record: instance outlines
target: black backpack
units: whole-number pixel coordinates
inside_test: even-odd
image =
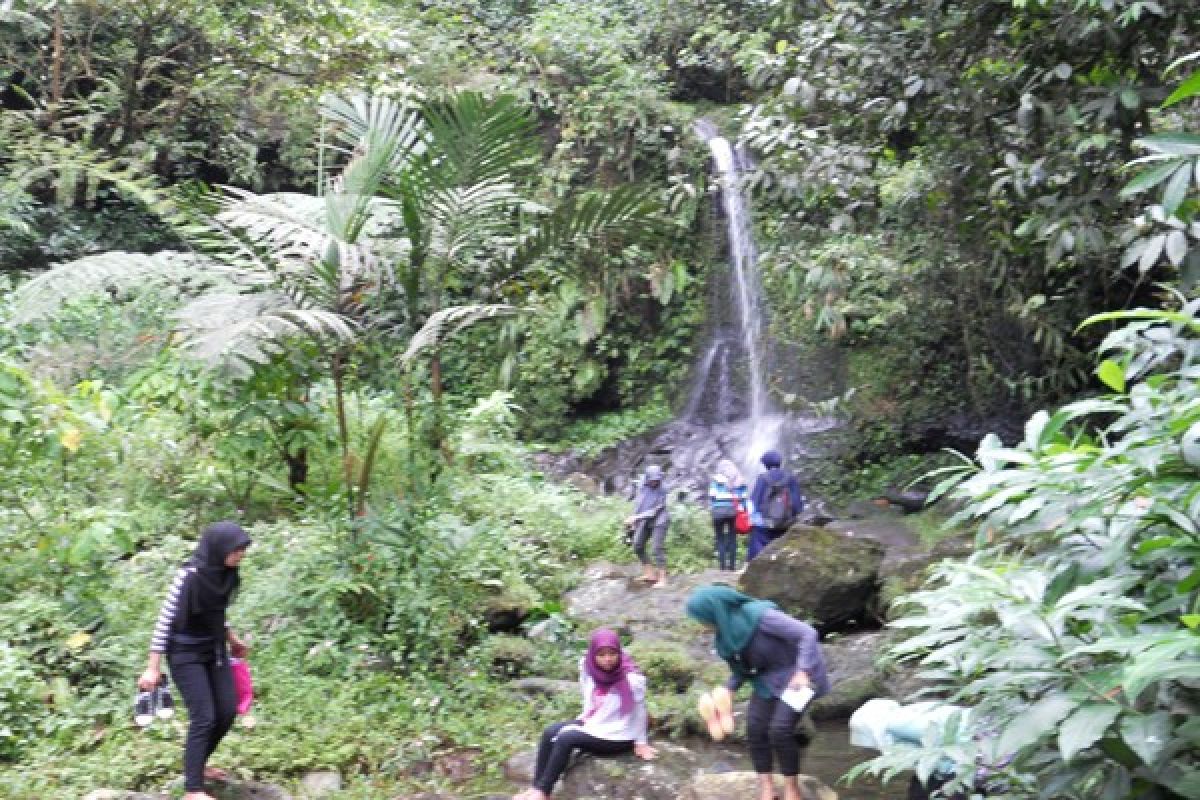
[[[771,482],[768,487],[763,512],[764,525],[771,530],[780,530],[788,527],[797,513],[793,507],[793,499],[788,487],[789,479],[785,474],[776,482]]]

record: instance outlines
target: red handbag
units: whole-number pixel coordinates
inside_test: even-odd
[[[735,500],[735,507],[734,528],[737,534],[743,535],[749,533],[751,526],[750,516],[747,510],[743,507],[739,501]]]

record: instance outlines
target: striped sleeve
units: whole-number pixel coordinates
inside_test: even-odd
[[[181,567],[177,572],[161,607],[152,635],[150,646],[150,651],[156,653],[164,653],[167,648],[169,635],[178,613],[182,597],[183,588],[188,577],[193,570],[188,567]]]

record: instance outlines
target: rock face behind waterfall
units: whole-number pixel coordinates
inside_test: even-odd
[[[795,525],[783,536],[773,542],[749,564],[739,583],[739,588],[747,594],[774,601],[787,613],[810,622],[822,631],[836,630],[864,620],[874,606],[874,598],[878,592],[885,547],[878,542],[823,528]]]

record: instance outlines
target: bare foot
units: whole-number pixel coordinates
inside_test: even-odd
[[[204,792],[189,792],[184,794],[183,800],[216,800],[218,799]]]
[[[229,781],[229,773],[225,770],[217,767],[207,766],[204,770],[204,777],[206,780],[221,781]]]

